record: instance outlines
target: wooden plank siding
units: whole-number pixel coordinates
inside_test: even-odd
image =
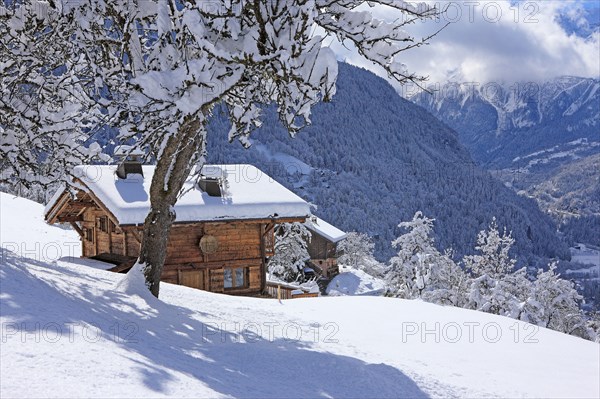
[[[241,220],[224,222],[205,222],[174,224],[171,229],[167,246],[167,254],[161,280],[170,283],[179,284],[210,291],[238,295],[261,295],[265,290],[265,253],[273,253],[273,241],[269,236],[272,232],[273,221],[268,220]],[[97,206],[90,206],[81,214],[82,248],[84,258],[108,254],[130,257],[139,257],[143,226],[120,226],[112,223],[112,218],[104,210]],[[243,270],[243,285],[229,288],[224,287],[224,277],[226,268]],[[203,253],[199,244],[202,237],[207,235],[214,236],[218,245],[215,251],[210,253]]]
[[[307,247],[310,257],[310,262],[314,269],[318,269],[316,271],[324,277],[331,278],[339,273],[337,262],[337,245],[325,238],[313,232],[311,239]]]
[[[320,293],[313,293],[301,288],[284,284],[276,283],[271,281],[266,283],[266,294],[274,298],[282,299],[283,300],[288,299],[292,299],[312,297],[318,297]],[[291,294],[296,291],[302,291],[302,293]]]

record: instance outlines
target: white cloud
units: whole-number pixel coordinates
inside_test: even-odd
[[[430,44],[401,54],[401,58],[411,71],[430,76],[429,83],[444,83],[452,74],[458,80],[483,83],[490,82],[541,81],[558,76],[569,75],[588,77],[600,77],[600,36],[597,31],[593,36],[585,38],[567,32],[559,23],[559,16],[568,17],[575,25],[585,23],[581,18],[582,2],[548,1],[522,1],[517,3],[506,0],[451,2],[443,1],[436,3],[442,7],[447,7],[447,14],[436,22],[420,23],[410,26],[409,33],[417,38],[429,35],[448,21],[453,23],[431,40]],[[340,59],[382,73],[363,60],[355,51],[348,51],[335,42],[332,47]],[[398,17],[382,6],[370,9],[378,18],[389,20]]]

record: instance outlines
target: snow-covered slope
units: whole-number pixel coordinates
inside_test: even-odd
[[[50,226],[45,223],[43,217],[43,206],[35,202],[6,193],[0,191],[0,243],[2,247],[21,255],[43,261],[50,262],[65,257],[81,257],[81,242],[76,232],[69,228],[64,228],[54,225]]]
[[[63,259],[53,263],[25,257],[3,248],[0,265],[0,316],[2,328],[0,359],[0,397],[156,397],[170,395],[180,397],[533,397],[599,397],[600,364],[598,344],[493,315],[413,301],[379,297],[325,297],[284,301],[226,296],[163,283],[160,302],[149,296],[127,294],[116,288],[125,276],[87,267],[87,260],[76,263]],[[21,218],[3,217],[27,208],[33,213],[43,210],[21,199],[7,201],[2,197],[2,243],[8,243]],[[63,230],[50,231],[38,221],[28,221],[30,242],[62,241]]]

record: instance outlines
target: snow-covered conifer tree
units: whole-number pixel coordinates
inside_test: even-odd
[[[408,231],[392,242],[392,246],[399,249],[397,255],[390,260],[390,265],[386,272],[386,275],[393,293],[399,297],[408,299],[421,297],[422,292],[427,288],[436,271],[436,264],[439,253],[434,246],[434,241],[432,237],[433,220],[423,216],[421,212],[416,212],[411,222],[401,222],[399,227]]]
[[[508,274],[512,272],[516,261],[510,257],[509,253],[514,241],[510,234],[505,231],[501,235],[498,228],[494,217],[487,231],[479,231],[476,248],[481,254],[465,256],[463,260],[466,269],[471,272],[473,278],[469,296],[469,307],[481,311],[509,316],[513,313],[517,299],[507,288],[507,283],[503,282]]]
[[[311,238],[311,233],[303,223],[296,222],[277,225],[275,232],[275,236],[274,255],[268,260],[268,269],[269,273],[285,281],[291,282],[297,280],[301,274],[305,266],[306,261],[310,259],[307,248]]]

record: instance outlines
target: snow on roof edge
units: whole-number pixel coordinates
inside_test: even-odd
[[[281,218],[309,218],[311,209],[307,202],[253,165],[240,164],[231,165],[206,165],[216,168],[220,168],[226,175],[228,171],[233,173],[227,181],[227,191],[233,191],[220,198],[210,197],[200,190],[187,190],[174,206],[177,216],[175,223],[210,221],[245,220]],[[75,167],[75,174],[83,184],[81,188],[92,193],[108,211],[112,213],[120,225],[136,225],[143,224],[149,210],[149,188],[154,169],[153,165],[144,165],[144,177],[138,176],[126,179],[118,179],[114,173],[116,165],[81,165]],[[44,212],[46,216],[65,191],[64,186],[49,201]],[[192,188],[195,183],[188,179],[184,188]]]
[[[327,222],[315,216],[312,216],[310,222],[311,223],[307,223],[307,227],[311,230],[321,235],[334,243],[336,243],[342,240],[347,237],[347,233],[334,226]]]
[[[56,203],[61,197],[65,191],[66,187],[66,185],[65,184],[61,184],[58,188],[45,206],[43,213],[45,217],[49,212],[56,204]]]

